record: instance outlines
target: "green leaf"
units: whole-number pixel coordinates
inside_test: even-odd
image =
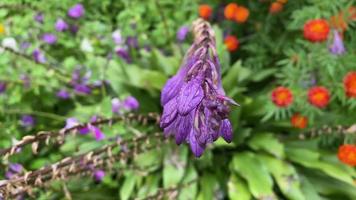
[[[200,181],[201,189],[199,194],[197,200],[214,199],[215,188],[216,186],[217,181],[216,178],[213,174],[205,173],[200,179]]]
[[[273,187],[273,183],[272,179],[267,170],[266,166],[256,158],[255,154],[248,152],[239,153],[234,156],[232,162],[232,169],[247,181],[249,189],[255,198],[275,198],[272,187]]]
[[[135,164],[136,165],[144,168],[147,167],[152,167],[157,166],[161,163],[162,157],[162,152],[153,150],[139,154],[134,160]]]
[[[194,165],[190,164],[187,169],[186,175],[185,176],[182,182],[184,184],[190,184],[185,187],[181,188],[181,190],[178,197],[179,200],[194,200],[196,199],[197,191],[197,182],[196,184],[197,177],[197,173],[195,167],[194,169]]]
[[[306,199],[303,194],[300,187],[300,179],[293,166],[284,161],[274,158],[270,156],[258,154],[258,159],[262,162],[267,166],[269,172],[273,175],[274,179],[277,183],[282,192],[288,199],[295,200],[302,200]]]
[[[261,133],[259,134],[255,134],[252,139],[248,141],[248,145],[255,150],[262,150],[266,151],[271,154],[277,157],[281,158],[285,157],[284,149],[284,145],[276,138],[274,134],[270,133]]]
[[[245,181],[237,177],[236,175],[232,174],[230,177],[230,178],[227,185],[228,187],[228,193],[229,199],[234,200],[250,200],[251,198],[251,193],[250,193],[246,184]]]
[[[185,171],[188,152],[187,148],[185,146],[184,148],[180,148],[179,150],[175,149],[173,153],[172,148],[166,148],[165,155],[163,170],[163,185],[165,188],[176,185],[180,182],[183,177]]]
[[[122,186],[120,190],[120,196],[122,200],[127,200],[131,196],[134,189],[135,183],[137,179],[133,172],[129,171],[130,172],[126,172],[125,177],[125,181],[124,181]]]

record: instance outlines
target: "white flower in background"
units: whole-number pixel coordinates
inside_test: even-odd
[[[3,39],[1,45],[3,46],[1,47],[6,47],[16,51],[18,50],[17,43],[15,39],[11,37],[7,37]],[[1,52],[5,51],[1,48],[0,51]]]
[[[81,43],[80,47],[82,51],[91,53],[92,52],[94,51],[93,47],[90,41],[86,38],[84,38]]]
[[[121,31],[119,29],[115,30],[112,34],[112,37],[114,41],[117,45],[119,45],[123,43],[123,37],[122,39]]]

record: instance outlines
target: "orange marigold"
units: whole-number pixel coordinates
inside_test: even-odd
[[[312,42],[322,42],[326,40],[328,36],[330,29],[329,25],[327,21],[323,19],[317,19],[313,20],[310,20],[304,24],[304,38]]]
[[[235,3],[229,3],[229,4],[225,6],[224,13],[225,18],[229,20],[233,20],[235,16],[236,12],[237,8],[238,10],[238,5]]]
[[[310,88],[308,92],[308,97],[309,103],[315,106],[320,108],[324,108],[329,102],[330,98],[330,94],[328,90],[324,87],[320,86],[317,86]]]
[[[246,22],[247,18],[248,20],[249,15],[249,11],[246,7],[242,6],[238,6],[236,10],[235,16],[234,17],[235,21],[239,23],[243,23]]]
[[[307,126],[308,121],[307,117],[303,116],[298,113],[294,114],[291,118],[291,122],[292,126],[296,128],[303,129]]]
[[[226,47],[228,50],[228,51],[232,52],[237,50],[239,46],[239,42],[237,38],[236,37],[232,35],[229,35],[225,37],[224,43]]]
[[[203,4],[199,6],[199,16],[206,20],[208,20],[211,16],[212,12],[212,8],[208,5],[207,4]]]
[[[274,2],[270,5],[269,12],[269,13],[274,14],[281,12],[283,9],[283,4],[278,2]]]
[[[352,71],[352,72],[347,73],[343,80],[344,88],[345,92],[348,97],[356,98],[356,71]]]
[[[341,145],[338,150],[338,157],[340,161],[348,165],[352,166],[356,166],[356,145],[346,144],[345,145]]]
[[[276,88],[272,91],[271,98],[273,102],[273,103],[279,107],[286,107],[290,105],[293,101],[293,96],[291,91],[289,89],[281,86]]]

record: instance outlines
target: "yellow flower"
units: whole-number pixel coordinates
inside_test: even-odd
[[[1,22],[0,25],[0,34],[5,34],[5,27]]]

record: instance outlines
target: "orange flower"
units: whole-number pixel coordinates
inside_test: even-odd
[[[242,6],[238,6],[236,10],[235,16],[234,17],[236,22],[241,23],[247,22],[245,21],[248,19],[249,15],[249,11],[246,7]]]
[[[207,4],[203,4],[199,6],[199,16],[206,20],[208,20],[211,16],[212,12],[212,8],[208,5]]]
[[[320,108],[324,108],[329,102],[330,98],[330,94],[328,90],[324,87],[320,86],[317,86],[310,88],[308,92],[308,97],[309,103],[315,106]]]
[[[277,2],[284,4],[285,4],[289,1],[287,0],[277,0]]]
[[[304,24],[304,38],[312,42],[322,42],[326,40],[328,36],[330,30],[329,25],[327,21],[323,19],[317,19],[313,20],[310,20]]]
[[[345,145],[341,145],[338,150],[338,157],[340,161],[348,165],[352,166],[356,166],[356,145],[346,144]]]
[[[286,107],[290,105],[293,101],[293,96],[291,91],[287,88],[281,86],[276,88],[272,91],[271,97],[273,102],[273,103],[279,107]]]
[[[282,4],[278,2],[274,2],[270,5],[269,12],[269,13],[274,14],[281,12],[283,8],[283,4]]]
[[[353,72],[350,72],[345,76],[343,81],[344,85],[344,89],[347,96],[349,97],[356,98],[356,71],[351,71]]]
[[[292,126],[296,128],[303,129],[307,126],[308,121],[307,117],[303,116],[298,113],[297,113],[292,116],[291,121]]]
[[[339,14],[335,15],[330,18],[330,23],[331,27],[335,28],[333,29],[338,29],[342,31],[345,31],[346,30],[348,25],[347,24],[344,18],[344,15],[341,11]]]
[[[349,14],[349,19],[354,20],[352,21],[356,21],[356,7],[355,6],[351,6],[351,8],[350,6],[348,10]]]
[[[225,18],[229,20],[233,20],[235,16],[236,10],[238,9],[238,5],[235,3],[230,3],[225,7],[224,12],[224,14]]]
[[[239,46],[239,42],[237,38],[236,37],[232,35],[229,35],[225,37],[224,43],[226,47],[228,50],[228,51],[232,52],[237,50]]]

